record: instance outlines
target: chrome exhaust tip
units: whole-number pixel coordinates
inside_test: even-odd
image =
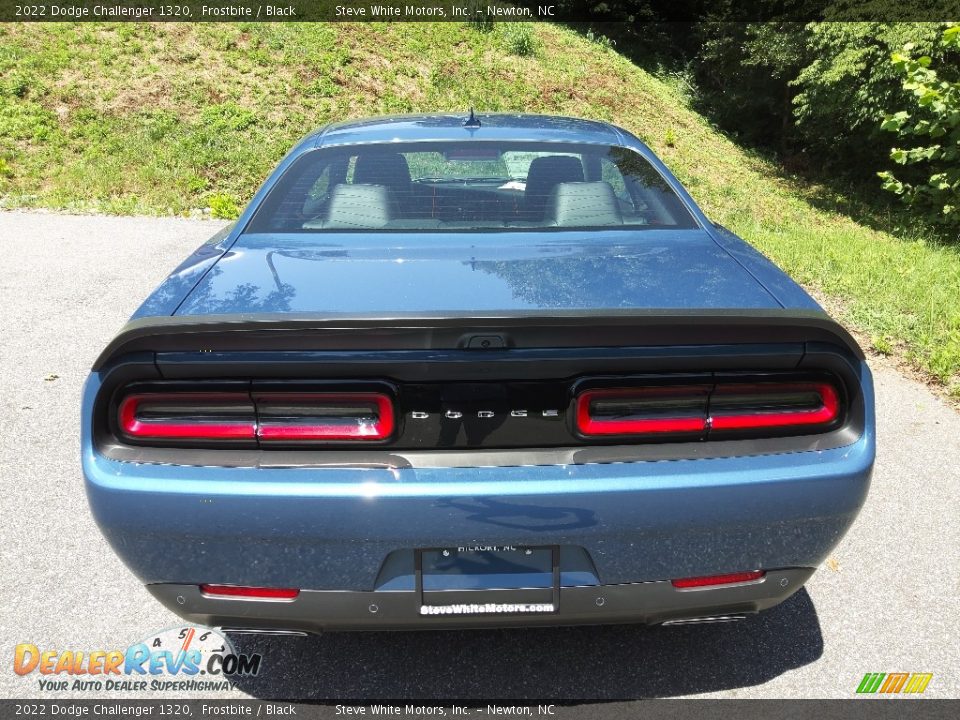
[[[696,624],[727,623],[740,621],[746,619],[746,615],[716,615],[714,616],[709,616],[668,620],[662,623],[663,626],[674,626]]]
[[[234,628],[222,627],[218,629],[225,633],[236,634],[259,635],[282,636],[307,637],[308,633],[301,631],[277,629],[241,628]]]

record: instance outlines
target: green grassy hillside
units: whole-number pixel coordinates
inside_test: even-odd
[[[844,207],[843,199],[783,176],[776,167],[736,146],[691,109],[682,92],[639,69],[614,52],[560,27],[499,25],[487,33],[465,25],[408,23],[395,25],[243,24],[8,25],[0,27],[0,205],[129,214],[183,214],[209,207],[217,217],[234,215],[296,138],[329,120],[383,113],[478,109],[556,113],[610,120],[636,133],[659,153],[713,218],[745,237],[808,286],[832,298],[849,324],[866,334],[877,350],[903,357],[960,396],[960,253],[954,249],[873,229],[829,208]]]

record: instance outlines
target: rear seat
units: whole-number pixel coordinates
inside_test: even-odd
[[[378,229],[386,227],[392,219],[391,207],[388,189],[385,185],[337,184],[333,190],[326,219],[312,219],[303,224],[303,229]]]
[[[575,182],[559,183],[554,187],[547,205],[546,219],[548,224],[560,227],[589,227],[613,225],[622,225],[623,221],[616,196],[611,186],[602,180],[593,182]]]
[[[516,227],[592,227],[624,224],[615,193],[607,182],[559,182],[551,191],[547,204],[545,220],[541,222],[526,220],[467,220],[443,221],[436,219],[397,218],[393,214],[389,190],[386,185],[339,184],[333,190],[326,219],[312,219],[303,224],[303,229],[386,230],[453,230],[492,229]]]

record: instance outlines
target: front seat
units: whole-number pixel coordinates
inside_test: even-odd
[[[401,153],[371,153],[357,155],[352,182],[355,186],[359,184],[385,186],[388,191],[394,217],[401,216],[403,211],[409,208],[412,195],[411,178],[407,161]]]
[[[556,155],[535,158],[531,163],[528,170],[523,205],[523,216],[525,220],[538,221],[544,220],[547,203],[555,186],[560,183],[584,182],[583,165],[577,157]]]

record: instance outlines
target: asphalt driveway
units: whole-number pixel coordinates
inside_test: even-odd
[[[931,672],[927,696],[960,698],[960,416],[917,382],[904,378],[884,360],[872,361],[878,390],[879,457],[867,506],[849,534],[804,590],[780,607],[740,624],[679,628],[618,627],[390,634],[333,634],[317,638],[236,637],[240,650],[264,654],[265,671],[226,694],[276,698],[521,698],[578,699],[713,694],[735,697],[850,697],[865,672]],[[107,547],[88,513],[79,467],[79,403],[81,386],[93,359],[144,297],[185,255],[223,225],[218,222],[0,212],[0,246],[4,267],[0,279],[0,482],[2,486],[0,613],[0,697],[38,697],[37,678],[15,676],[10,662],[15,644],[25,642],[59,650],[121,648],[180,621],[151,598]]]

